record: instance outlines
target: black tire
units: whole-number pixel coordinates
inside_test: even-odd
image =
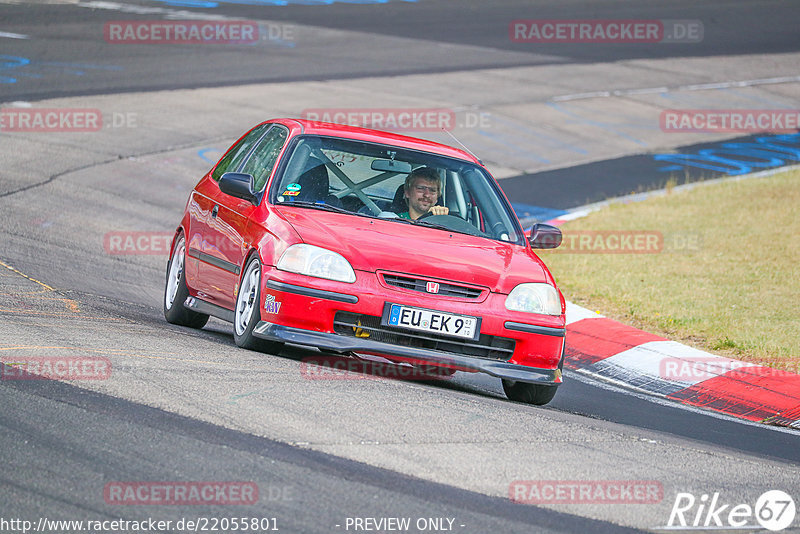
[[[185,308],[184,303],[189,294],[185,279],[185,239],[181,233],[175,242],[167,269],[164,296],[162,303],[164,308],[164,315],[168,323],[200,329],[207,323],[209,316]]]
[[[284,344],[280,342],[263,340],[254,336],[252,331],[261,319],[260,308],[261,264],[257,255],[252,255],[247,263],[240,280],[234,312],[234,339],[237,346],[247,349],[273,353],[278,353]]]
[[[507,380],[502,380],[503,388],[506,395],[510,400],[535,405],[546,405],[553,399],[559,386],[554,385],[534,384],[519,382],[515,382]]]

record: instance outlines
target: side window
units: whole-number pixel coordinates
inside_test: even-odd
[[[226,155],[220,160],[212,174],[212,179],[218,181],[222,174],[229,171],[234,172],[242,162],[255,144],[272,124],[266,123],[255,128],[228,151]]]
[[[285,143],[288,136],[288,130],[282,126],[276,125],[264,137],[250,158],[245,164],[241,172],[248,173],[254,176],[255,180],[255,190],[260,191],[264,188],[274,166],[279,154]]]

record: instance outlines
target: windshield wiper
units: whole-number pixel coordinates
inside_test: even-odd
[[[420,220],[418,219],[413,221],[414,224],[428,227],[452,232],[456,230],[454,230],[446,226],[439,224],[429,222],[425,220]],[[456,231],[457,233],[464,233],[460,232]]]
[[[297,206],[323,210],[341,213],[345,213],[351,215],[356,215],[356,213],[341,207],[330,204],[323,203],[321,202],[317,203],[308,201],[293,201],[291,202],[286,202],[279,204],[285,206]]]
[[[477,229],[472,232],[464,230],[456,229],[440,224],[434,223],[424,220],[418,220],[407,219],[396,217],[398,218],[388,218],[384,220],[394,221],[412,225],[423,226],[430,228],[437,229],[453,233],[457,233],[465,235],[470,235],[480,237],[487,237],[484,233]]]

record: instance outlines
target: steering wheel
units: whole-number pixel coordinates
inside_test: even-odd
[[[450,214],[448,209],[448,213],[440,214],[435,214],[431,211],[428,211],[418,217],[417,220],[425,218],[436,215],[444,216],[447,215],[454,216],[451,212]],[[432,207],[442,207],[441,205],[437,204],[436,205]]]

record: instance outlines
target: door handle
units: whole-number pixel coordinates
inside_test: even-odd
[[[211,214],[212,218],[216,218],[218,214],[219,209],[219,205],[215,205],[212,210]]]

